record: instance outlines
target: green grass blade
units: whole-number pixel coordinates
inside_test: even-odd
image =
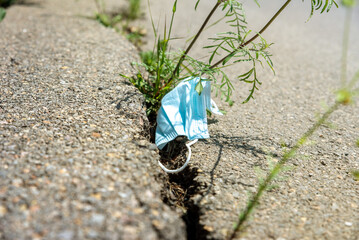
[[[0,22],[5,18],[6,14],[6,10],[5,9],[0,7]]]
[[[198,0],[195,5],[195,10],[197,10],[198,5],[200,1],[201,0]]]

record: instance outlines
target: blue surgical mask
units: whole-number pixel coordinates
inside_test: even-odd
[[[169,142],[180,136],[185,136],[190,140],[196,140],[186,144],[186,145],[189,150],[188,158],[184,166],[176,170],[167,170],[161,163],[160,166],[167,172],[174,173],[183,170],[188,163],[191,154],[190,145],[194,144],[199,139],[209,138],[207,122],[207,114],[206,109],[215,114],[222,115],[218,108],[210,96],[211,90],[210,82],[202,79],[201,82],[203,89],[200,95],[195,89],[201,78],[197,77],[195,78],[189,78],[184,80],[180,83],[174,89],[164,96],[161,102],[161,107],[157,116],[156,140],[156,144],[160,150]]]

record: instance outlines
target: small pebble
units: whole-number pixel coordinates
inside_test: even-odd
[[[345,225],[350,227],[351,226],[354,224],[351,222],[345,222]]]
[[[96,225],[102,225],[105,219],[105,216],[101,214],[93,214],[91,218],[91,223],[95,224]]]

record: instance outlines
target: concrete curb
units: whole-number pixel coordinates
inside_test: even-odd
[[[36,1],[23,5],[16,5],[10,8],[5,19],[0,25],[0,164],[0,239],[185,239],[185,231],[183,221],[161,201],[161,185],[155,181],[161,173],[156,164],[158,153],[155,146],[151,144],[141,135],[146,121],[142,97],[131,84],[119,77],[119,73],[130,74],[133,70],[130,63],[137,60],[135,47],[111,29],[107,29],[94,21],[79,16],[91,16],[95,9],[86,0],[67,1]]]

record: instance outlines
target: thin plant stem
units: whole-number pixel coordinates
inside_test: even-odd
[[[176,0],[173,7],[171,19],[169,31],[168,36],[168,40],[169,42],[170,38],[172,30],[173,23],[176,10],[177,0]]]
[[[241,49],[246,46],[250,43],[252,42],[264,32],[274,21],[280,14],[289,4],[291,1],[292,0],[287,0],[286,2],[275,14],[260,31],[250,39],[244,43],[240,45],[237,49],[233,51],[217,62],[210,67],[210,69],[213,69],[225,60],[230,56],[235,54],[239,49]]]
[[[243,227],[243,225],[248,219],[248,218],[258,203],[265,190],[269,187],[273,179],[279,174],[283,167],[288,161],[288,160],[294,156],[300,147],[304,145],[307,140],[313,135],[322,124],[326,122],[329,117],[333,112],[339,108],[339,106],[347,103],[344,101],[336,101],[321,117],[311,128],[307,130],[291,149],[283,155],[281,159],[268,174],[264,181],[259,184],[256,194],[251,197],[247,204],[245,208],[241,213],[238,220],[232,233],[228,239],[231,240],[236,237],[236,236]],[[350,28],[349,24],[351,19],[352,12],[351,8],[347,14],[350,18],[346,18],[345,25],[346,30],[344,31],[343,42],[343,48],[348,48],[349,43],[349,36]],[[348,89],[350,90],[359,80],[359,70],[353,78],[349,84]],[[342,61],[346,63],[347,61],[347,50],[343,52]],[[346,69],[346,64],[342,64],[341,67]],[[344,82],[342,87],[346,87]],[[357,91],[355,88],[353,92]],[[344,71],[344,69],[341,70]]]
[[[248,201],[246,208],[242,212],[237,223],[236,224],[233,232],[228,239],[232,240],[242,228],[244,223],[246,222],[249,216],[258,203],[260,198],[264,192],[268,187],[272,181],[278,174],[282,169],[283,165],[286,164],[289,159],[294,156],[298,149],[306,142],[308,138],[312,136],[314,133],[329,117],[341,104],[340,102],[336,102],[333,106],[331,106],[313,126],[306,132],[304,134],[290,150],[290,151],[286,152],[279,162],[278,162],[267,176],[265,180],[259,184],[256,194]]]
[[[195,36],[185,51],[181,56],[176,66],[174,71],[172,72],[171,76],[165,84],[159,89],[158,93],[164,88],[172,83],[172,82],[182,63],[189,52],[201,34],[202,32],[214,13],[223,1],[224,2],[229,0],[218,0],[214,7],[213,7],[211,11],[208,15],[203,23]]]

